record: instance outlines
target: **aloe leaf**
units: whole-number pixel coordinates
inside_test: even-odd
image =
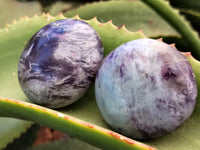
[[[200,1],[198,0],[191,0],[193,1],[187,0],[188,1],[180,0],[170,0],[170,4],[175,7],[180,8],[182,8],[191,10],[200,11]]]
[[[92,120],[93,114],[99,114],[96,117],[100,116],[95,101],[94,93],[94,89],[91,87],[85,97],[76,103],[68,107],[55,111],[29,103],[16,100],[12,100],[1,98],[0,103],[0,115],[6,117],[6,116],[30,120],[49,127],[54,128],[60,131],[68,133],[78,138],[105,149],[140,149],[152,149],[152,148],[132,140],[106,129],[107,127],[100,117],[96,122],[94,119],[94,123],[102,127],[99,127],[86,122]],[[0,55],[0,73],[1,86],[0,89],[0,96],[12,99],[27,100],[25,96],[18,85],[16,73],[18,60],[26,41],[40,28],[51,21],[64,18],[65,17],[61,16],[54,18],[48,15],[44,15],[40,17],[35,17],[30,19],[26,18],[0,31],[0,51],[2,55]],[[200,138],[198,132],[200,130],[199,121],[199,95],[198,97],[197,105],[193,114],[189,120],[184,125],[174,132],[161,138],[155,140],[145,141],[144,142],[161,149],[182,149],[182,150],[191,148],[195,150],[200,148],[199,140]],[[119,44],[131,40],[139,38],[145,38],[145,36],[140,32],[133,33],[128,31],[123,27],[119,29],[114,26],[111,22],[104,24],[99,23],[95,18],[87,22],[95,28],[102,38],[106,53],[108,53]],[[199,69],[200,63],[189,55],[187,55],[191,63],[197,77],[199,77],[200,73]],[[77,116],[77,118],[72,117],[59,112],[57,111],[68,112],[73,116]],[[116,42],[110,44],[110,39],[114,38]],[[200,84],[199,78],[197,78],[198,88],[200,88],[199,82]],[[89,108],[94,107],[93,110]],[[185,142],[187,140],[189,144]]]
[[[76,137],[83,139],[89,142],[105,149],[121,149],[125,148],[136,149],[148,149],[149,147],[132,140],[126,138],[118,134],[113,133],[112,131],[108,131],[104,129],[99,129],[98,127],[93,130],[92,125],[83,122],[76,119],[68,120],[65,118],[70,118],[69,116],[65,117],[59,117],[64,115],[59,113],[56,117],[54,112],[52,110],[48,110],[45,108],[41,108],[38,106],[28,104],[23,104],[22,109],[19,104],[17,107],[14,102],[14,107],[16,107],[11,109],[17,114],[12,116],[12,112],[1,108],[2,116],[8,116],[17,117],[27,120],[29,120],[57,129],[64,132],[70,133]],[[20,20],[16,23],[14,23],[0,31],[0,51],[2,55],[0,57],[0,70],[1,88],[0,93],[1,97],[5,97],[15,99],[19,99],[24,101],[28,101],[26,97],[19,86],[16,73],[17,71],[17,66],[19,59],[21,53],[26,43],[34,33],[38,30],[43,26],[52,21],[65,18],[62,16],[56,17],[54,18],[49,15],[44,15],[40,17],[36,16],[30,19],[26,18]],[[128,40],[131,40],[141,38],[145,38],[142,32],[137,32],[133,33],[128,31],[123,27],[119,29],[110,22],[104,24],[100,24],[95,18],[87,22],[97,30],[103,40],[103,44],[105,45],[105,52],[109,53],[112,49]],[[90,109],[86,114],[83,110],[82,113],[86,115],[81,117],[85,118],[87,115],[87,113],[94,114]],[[87,97],[91,97],[94,101],[93,95],[89,92]],[[116,41],[111,44],[108,43],[113,40]],[[88,101],[84,101],[84,105],[87,105]],[[100,119],[98,120],[103,124],[106,124]],[[108,138],[110,140],[100,140],[100,139]],[[0,107],[9,108],[6,106],[0,105]],[[98,112],[98,108],[93,111]],[[1,102],[5,102],[2,98]],[[44,112],[45,116],[42,115]],[[36,108],[31,108],[33,106]],[[8,111],[7,115],[5,113]],[[135,144],[130,144],[133,142]],[[20,101],[16,101],[17,103]],[[20,115],[21,117],[17,116]]]
[[[189,1],[175,0],[170,0],[170,4],[175,7],[179,9],[182,15],[183,13],[184,17],[185,15],[188,21],[189,20],[194,29],[198,31],[199,33],[200,31],[200,22],[199,24],[200,20],[200,1],[198,0]]]
[[[1,52],[0,59],[0,76],[1,80],[0,95],[4,97],[13,97],[18,98],[22,100],[26,100],[26,98],[22,92],[21,91],[19,92],[20,86],[19,88],[17,77],[17,61],[19,60],[19,56],[24,46],[26,41],[32,36],[26,32],[27,27],[29,27],[28,22],[29,18],[25,17],[25,18],[20,20],[18,23],[14,22],[13,23],[13,24],[8,26],[0,31],[1,36],[0,49],[0,54]],[[6,146],[8,143],[12,142],[15,138],[19,137],[22,133],[26,131],[28,127],[32,124],[32,122],[22,121],[10,118],[0,118],[0,149]],[[44,19],[36,19],[39,17],[35,16],[35,21],[37,21],[33,23],[33,27],[31,29],[31,35],[32,33],[37,31],[39,27],[43,27],[42,22],[43,20],[43,24],[49,22],[47,21],[48,17],[44,17]],[[38,27],[34,31],[34,24],[37,24],[38,22]],[[18,29],[21,28],[19,31],[13,33],[14,30]],[[24,32],[23,36],[21,36],[22,31],[23,32]],[[9,27],[9,31],[8,33],[8,29]],[[24,28],[25,30],[22,29]]]
[[[49,11],[49,13],[53,16],[59,15],[62,11],[70,9],[73,7],[73,3],[72,2],[68,2],[58,1],[54,3],[51,7]]]
[[[96,16],[99,21],[102,22],[106,22],[110,20],[112,20],[114,25],[120,26],[125,23],[126,28],[131,31],[137,31],[142,29],[145,35],[149,37],[168,36],[178,36],[179,34],[161,17],[154,11],[149,7],[140,1],[102,1],[100,2],[89,3],[78,8],[74,10],[67,11],[64,15],[64,16],[68,17],[72,17],[77,14],[79,14],[81,18],[88,20]]]
[[[127,28],[123,25],[119,27],[117,27],[113,24],[111,20],[106,23],[102,23],[98,22],[97,18],[96,17],[88,21],[85,21],[88,23],[96,30],[101,38],[102,42],[103,42],[104,50],[104,54],[106,55],[112,51],[114,49],[124,43],[129,41],[137,39],[146,38],[142,31],[132,32],[126,29]],[[80,18],[78,17],[74,17],[78,19]]]
[[[77,1],[72,2],[68,1],[64,2],[66,1],[58,1],[54,3],[51,7],[49,11],[50,15],[55,16],[60,14],[61,13],[65,12],[69,10],[74,9],[83,4],[83,2]]]
[[[199,33],[200,31],[200,11],[197,11],[185,9],[180,9],[180,11],[185,17],[186,15],[186,17],[191,23],[194,29],[198,31]]]
[[[20,19],[21,16],[26,16],[30,17],[36,14],[40,15],[42,13],[41,11],[41,7],[39,3],[40,2],[33,2],[27,3],[19,2],[15,0],[0,0],[0,18],[1,22],[0,23],[0,27],[4,27],[6,23],[10,23],[11,22],[15,19]]]
[[[15,138],[19,137],[22,133],[26,132],[27,129],[31,126],[31,122],[18,120],[18,119],[9,118],[1,117],[0,120],[0,148],[4,148],[6,147],[8,143],[12,142],[14,139]]]
[[[94,140],[96,140],[91,143],[100,142],[102,138],[106,141],[110,141],[102,148],[107,149],[117,149],[109,146],[109,142],[115,145],[120,143],[120,140],[115,143],[109,139],[106,138],[106,133],[113,136],[119,140],[119,138],[123,140],[127,138],[120,136],[120,135],[98,127],[63,114],[59,112],[55,111],[42,107],[32,104],[18,101],[14,100],[2,99],[0,101],[0,114],[4,116],[8,116],[31,120],[47,126],[52,128],[59,129],[60,131],[69,133],[74,136],[77,137],[81,136],[83,139],[86,134],[88,139],[90,136]],[[200,108],[199,98],[200,94],[199,93],[197,104],[194,112],[191,118],[181,127],[173,133],[163,137],[155,140],[147,141],[146,142],[157,147],[161,149],[172,149],[175,147],[176,150],[185,150],[189,149],[194,150],[199,149],[200,144],[199,137],[200,136],[197,131],[200,130],[199,124],[200,120],[198,116],[199,116],[199,106]],[[187,53],[186,55],[190,61],[194,70],[195,70],[195,75],[198,76],[200,75],[200,71],[197,69],[200,65],[200,62],[194,59],[191,55]],[[200,86],[200,81],[197,77],[198,89]],[[103,137],[97,137],[101,135],[101,132]],[[122,149],[125,148],[120,146]],[[99,144],[102,146],[102,143]]]
[[[13,142],[8,144],[3,150],[22,150],[23,147],[23,150],[24,150],[28,147],[33,146],[31,145],[35,144],[35,140],[39,129],[40,127],[39,125],[35,124],[33,124],[25,133],[21,134],[19,138],[15,139]]]
[[[112,150],[124,149],[129,150],[127,149],[134,150],[145,150],[154,149],[152,148],[139,142],[130,139],[112,131],[94,125],[80,120],[56,111],[43,107],[29,103],[25,102],[1,98],[0,101],[0,112],[1,116],[12,117],[20,118],[21,119],[30,120],[49,127],[71,135],[89,143],[93,145],[104,149]]]
[[[154,9],[157,13],[169,22],[180,34],[184,40],[186,42],[187,42],[191,49],[190,48],[192,55],[199,59],[200,59],[200,40],[197,33],[193,30],[189,23],[182,17],[180,16],[179,12],[171,7],[166,1],[160,0],[141,0],[150,7]]]

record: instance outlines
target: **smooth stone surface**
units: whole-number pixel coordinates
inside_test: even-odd
[[[66,106],[76,101],[85,94],[88,88],[94,80],[97,71],[99,67],[100,63],[103,58],[103,46],[99,36],[95,30],[91,26],[84,22],[79,20],[67,19],[63,19],[49,24],[44,27],[35,34],[26,45],[19,62],[18,69],[19,81],[22,88],[25,93],[30,100],[38,104],[48,107],[53,108],[57,108]]]
[[[170,133],[182,124],[192,113],[195,105],[197,94],[197,87],[194,74],[191,66],[186,57],[177,50],[169,45],[159,41],[151,39],[139,39],[124,44],[112,51],[104,60],[100,67],[96,77],[95,88],[97,103],[101,113],[106,122],[114,129],[119,132],[128,136],[138,139],[144,139],[155,138]]]

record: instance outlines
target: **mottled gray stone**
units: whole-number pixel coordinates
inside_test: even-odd
[[[197,94],[197,87],[194,74],[191,66],[186,57],[174,48],[160,41],[149,39],[142,39],[138,40],[135,40],[122,45],[110,53],[104,60],[99,69],[95,84],[95,90],[98,107],[106,122],[115,130],[133,138],[142,139],[155,138],[171,132],[181,125],[192,113],[195,105]]]
[[[103,58],[103,46],[99,36],[95,30],[91,26],[86,23],[82,21],[70,19],[64,19],[51,23],[44,27],[35,34],[26,45],[19,62],[18,69],[19,81],[22,88],[25,93],[30,100],[38,104],[48,107],[53,108],[57,108],[66,106],[74,102],[84,95],[91,84],[93,82],[100,63]]]

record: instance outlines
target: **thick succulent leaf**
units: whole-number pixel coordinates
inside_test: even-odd
[[[11,24],[9,27],[5,28],[0,31],[0,53],[2,54],[0,57],[0,73],[1,85],[0,96],[19,100],[28,101],[24,94],[19,86],[17,78],[17,66],[19,59],[21,53],[26,43],[34,33],[38,30],[43,26],[52,21],[65,18],[61,16],[53,18],[49,15],[44,15],[40,17],[36,16],[31,19],[27,18],[22,19],[16,23]],[[44,108],[37,107],[39,106],[27,105],[21,105],[22,101],[18,106],[12,109],[16,114],[14,115],[22,115],[21,118],[24,119],[29,120],[69,133],[79,138],[87,141],[104,148],[111,149],[116,149],[116,147],[122,148],[139,149],[148,149],[149,147],[132,140],[126,138],[122,136],[106,130],[97,128],[93,129],[93,126],[87,123],[82,122],[75,119],[68,119],[61,114],[57,112],[53,112]],[[128,31],[123,27],[119,29],[110,22],[104,24],[100,24],[95,18],[87,22],[97,30],[103,40],[103,44],[105,45],[105,52],[108,53],[117,46],[125,42],[126,41],[141,38],[146,38],[141,32],[137,32],[133,33]],[[91,118],[98,118],[97,124],[105,125],[97,109],[95,101],[91,102],[87,101],[91,99],[94,100],[93,89],[92,87],[88,94],[88,98],[86,96],[82,99],[86,99],[88,100],[83,102],[83,105],[87,105],[89,103],[90,106],[94,105],[95,107],[92,109],[86,109],[90,111],[86,111],[81,109],[76,110],[72,110],[72,113],[84,114],[86,115],[78,116],[79,119],[88,120],[94,120]],[[0,105],[2,114],[7,113],[3,108],[10,108],[6,106]],[[8,111],[8,116],[16,117],[18,116],[12,116],[12,112]],[[110,45],[108,42],[112,41],[116,41]],[[98,140],[107,138],[110,140]],[[91,114],[94,116],[88,115],[86,114]],[[21,109],[20,105],[23,106]],[[44,113],[45,116],[41,115]],[[55,117],[55,113],[57,114]]]
[[[10,23],[11,22],[15,19],[19,19],[22,16],[28,16],[30,17],[36,14],[40,15],[42,10],[41,6],[38,1],[37,3],[36,1],[27,3],[19,2],[15,0],[0,0],[0,20],[1,20],[0,24],[0,28],[4,27],[6,23]]]
[[[54,3],[51,7],[49,11],[50,15],[55,16],[60,14],[61,13],[65,12],[69,10],[74,9],[84,3],[80,1],[72,1],[74,2],[70,1],[65,2],[63,1],[58,1]]]
[[[5,28],[0,31],[1,35],[0,50],[1,55],[0,56],[0,77],[1,79],[0,84],[1,82],[0,95],[3,97],[7,97],[25,100],[26,98],[22,92],[16,89],[20,89],[19,84],[18,86],[17,71],[17,61],[19,60],[19,56],[24,47],[25,43],[32,35],[28,34],[30,31],[25,30],[29,27],[28,20],[30,20],[26,17],[17,23],[15,22],[14,21],[12,25]],[[32,124],[31,122],[23,121],[18,120],[9,118],[0,118],[0,149],[6,146],[6,145],[14,140],[14,138],[18,137],[22,134],[21,133],[25,132],[28,127]],[[32,34],[38,30],[38,28],[40,28],[49,21],[44,20],[49,18],[45,16],[45,19],[35,19],[36,22],[33,23],[33,27],[31,29],[31,34]],[[37,24],[38,22],[38,27],[34,30],[34,23]],[[16,30],[19,29],[19,30],[15,32],[11,32]],[[9,27],[9,31],[8,33],[8,29]],[[23,35],[21,34],[24,33]]]
[[[167,1],[159,0],[142,0],[142,2],[143,2],[153,9],[169,23],[175,28],[184,40],[190,47],[190,50],[195,58],[200,59],[200,40],[198,36],[197,32],[195,32],[191,26],[185,19],[186,18],[181,17],[179,11],[175,9],[172,8]]]
[[[131,31],[137,31],[142,29],[145,34],[149,37],[167,36],[171,35],[178,36],[177,32],[162,18],[155,12],[149,7],[140,1],[103,1],[99,2],[89,3],[74,10],[68,11],[63,16],[72,17],[77,14],[79,14],[81,18],[86,19],[90,19],[96,16],[97,16],[97,19],[101,22],[106,22],[112,19],[113,23],[118,26],[125,24],[126,28]]]
[[[24,131],[25,133],[27,129],[31,126],[31,122],[18,120],[18,119],[9,118],[1,117],[0,120],[0,148],[2,148],[6,147],[8,143],[12,142],[14,139],[15,138],[19,137]]]
[[[183,13],[184,17],[185,15],[188,21],[189,20],[196,31],[200,32],[200,1],[198,0],[189,1],[177,0],[170,0],[170,4],[175,7],[179,9],[182,15]]]
[[[20,118],[33,121],[59,130],[67,133],[105,149],[128,148],[134,148],[145,149],[149,148],[142,144],[124,137],[109,130],[106,130],[71,117],[58,112],[31,104],[18,101],[14,101],[2,98],[0,101],[0,114],[3,116],[8,116]],[[56,18],[52,18],[48,15],[41,17],[35,17],[31,19],[27,18],[19,21],[18,23],[10,25],[11,26],[0,31],[0,52],[4,55],[0,55],[0,68],[3,72],[0,72],[1,85],[0,96],[14,99],[27,100],[20,88],[17,81],[16,73],[18,60],[25,43],[36,31],[50,21],[63,18],[62,16]],[[198,114],[199,116],[199,96],[196,108],[191,118],[180,128],[171,134],[162,138],[156,140],[146,141],[149,144],[162,149],[166,148],[171,149],[192,149],[199,148],[199,135],[197,131],[200,130]],[[145,37],[141,32],[133,33],[129,32],[123,27],[119,29],[113,26],[111,22],[104,24],[99,24],[95,18],[94,20],[88,21],[98,32],[102,38],[106,53],[107,54],[114,48],[123,43],[130,40]],[[96,124],[103,127],[108,128],[102,120],[96,106],[93,89],[92,87],[83,99],[71,106],[64,109],[60,109],[59,111],[71,113],[71,114],[83,120],[90,121],[92,122],[91,116],[94,117],[93,112],[99,115],[98,121],[92,121]],[[188,55],[188,59],[190,60],[196,75],[199,89],[199,78],[200,73],[199,71],[200,63]],[[81,106],[87,104],[93,104],[89,107],[85,108]],[[179,144],[184,142],[189,141],[189,144]],[[108,39],[115,39],[112,41],[118,41],[113,43]],[[172,141],[172,145],[168,143]],[[93,109],[89,108],[93,107]],[[183,132],[182,134],[178,135]]]
[[[124,149],[129,150],[149,150],[149,149],[153,150],[153,148],[139,142],[130,139],[112,131],[94,125],[80,120],[56,111],[43,107],[29,103],[20,101],[1,98],[0,101],[0,112],[1,116],[14,117],[27,120],[30,120],[49,127],[71,135],[78,138],[83,140],[100,148],[110,150],[120,150]]]
[[[200,1],[198,0],[191,0],[193,1],[189,0],[170,0],[170,4],[174,6],[174,7],[188,9],[193,10],[200,11]]]
[[[186,17],[191,23],[195,30],[198,30],[196,31],[200,32],[200,11],[197,11],[185,9],[180,9],[180,11],[183,15],[187,16]]]
[[[175,7],[179,9],[182,14],[186,16],[186,17],[191,23],[195,30],[196,29],[199,33],[200,31],[200,1],[198,0],[189,1],[175,0],[170,0],[170,4]]]
[[[89,3],[80,7],[76,9],[67,11],[67,12],[63,14],[68,17],[71,17],[77,14],[79,14],[81,18],[86,19],[92,19],[95,15],[100,22],[107,22],[108,20],[112,20],[113,24],[119,26],[123,24],[125,24],[126,28],[131,31],[143,30],[143,31],[148,37],[153,38],[163,38],[164,41],[170,43],[176,43],[176,47],[183,51],[188,51],[189,48],[190,50],[190,45],[187,44],[173,28],[172,26],[167,23],[165,19],[161,17],[153,10],[148,6],[142,2],[140,1],[103,1],[99,2]]]
[[[120,135],[93,125],[79,120],[55,111],[42,107],[33,104],[21,102],[15,100],[1,99],[0,102],[1,103],[0,108],[0,114],[4,116],[8,116],[31,120],[50,127],[52,128],[59,129],[60,131],[69,133],[74,136],[78,137],[86,141],[84,135],[86,135],[90,142],[94,144],[100,144],[100,147],[106,149],[116,149],[118,146],[120,149],[122,145],[119,146],[118,144],[122,144],[120,140],[124,141],[124,140],[130,144],[130,140]],[[181,127],[174,132],[168,135],[158,139],[149,141],[144,141],[147,143],[155,146],[161,149],[178,149],[185,150],[189,149],[194,150],[199,149],[200,145],[199,136],[198,132],[196,132],[200,130],[199,121],[200,123],[199,114],[200,101],[199,97],[200,95],[199,93],[197,104],[194,112],[190,119]],[[190,61],[195,72],[196,77],[200,76],[200,70],[196,69],[200,67],[200,62],[194,59],[191,55],[187,53],[186,55]],[[197,79],[198,89],[200,86],[200,80],[198,77]],[[115,147],[111,147],[110,143],[114,144]],[[140,143],[136,143],[134,140],[135,145],[139,144],[141,147]],[[93,140],[92,142],[89,140]]]
[[[40,126],[36,124],[33,124],[25,133],[21,134],[19,138],[15,139],[13,142],[8,144],[3,150],[23,150],[21,149],[25,150],[25,148],[32,146],[34,143],[35,145],[35,139],[36,141],[37,134],[40,128]]]
[[[54,16],[59,15],[62,11],[67,10],[72,8],[73,4],[72,2],[66,2],[58,1],[52,5],[49,11],[50,15]]]
[[[18,101],[14,101],[2,98],[0,101],[0,114],[3,116],[8,116],[20,118],[33,121],[56,129],[67,133],[105,149],[114,149],[124,147],[144,149],[148,147],[113,132],[98,127],[63,114],[57,111],[63,112],[105,128],[109,128],[102,119],[97,108],[95,100],[93,87],[91,87],[87,94],[79,101],[68,107],[55,111],[31,104]],[[0,73],[1,85],[0,95],[3,97],[22,100],[27,100],[20,88],[17,81],[17,77],[16,73],[18,60],[26,41],[40,28],[51,21],[64,18],[61,16],[53,19],[48,14],[41,17],[35,17],[31,19],[27,18],[19,21],[18,23],[10,25],[11,26],[0,31],[0,49],[1,55],[0,62],[0,69],[3,71]],[[195,148],[200,148],[199,141],[200,137],[197,131],[200,130],[199,121],[199,97],[198,99],[197,106],[191,118],[181,127],[173,133],[156,140],[143,141],[153,146],[163,149],[172,149],[172,147],[176,147],[176,149],[188,149],[191,145]],[[132,39],[142,38],[146,37],[140,32],[132,33],[128,31],[123,27],[119,29],[115,27],[111,22],[104,24],[100,24],[95,18],[87,22],[97,30],[101,37],[105,46],[106,55],[114,48],[123,43]],[[200,72],[198,68],[200,67],[200,63],[188,55],[196,75],[199,88],[199,80]],[[119,42],[110,43],[110,39],[114,39]],[[186,141],[187,140],[189,144],[179,144]],[[171,144],[167,143],[171,142]]]
[[[176,30],[180,34],[186,43],[190,46],[192,54],[197,58],[200,59],[200,41],[196,32],[195,32],[184,18],[180,16],[179,12],[171,7],[167,2],[160,0],[143,0],[139,1],[111,1],[89,4],[76,10],[69,11],[63,15],[70,17],[76,14],[79,14],[81,18],[88,19],[93,18],[91,17],[97,16],[101,23],[112,19],[114,24],[118,25],[125,24],[129,30],[133,31],[142,29],[148,37],[158,37],[159,35],[163,36],[176,35]]]

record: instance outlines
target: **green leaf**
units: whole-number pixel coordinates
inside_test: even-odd
[[[79,8],[75,10],[69,11],[63,15],[70,17],[79,14],[81,18],[86,19],[90,19],[96,15],[100,22],[105,22],[111,19],[115,25],[121,26],[119,25],[125,24],[127,28],[132,31],[142,30],[147,36],[151,38],[161,36],[176,36],[180,34],[184,41],[190,48],[192,53],[196,58],[200,59],[200,41],[197,33],[193,30],[189,24],[184,18],[180,16],[178,10],[174,9],[166,2],[162,0],[143,0],[139,1],[114,1],[98,2],[86,5]]]
[[[195,30],[198,30],[196,31],[200,32],[200,12],[198,11],[184,9],[180,9],[180,11],[185,17],[186,15],[186,17],[191,23]]]
[[[180,8],[188,9],[198,11],[200,11],[200,1],[198,0],[191,0],[193,1],[187,0],[170,0],[170,4],[175,7]]]
[[[0,54],[1,52],[0,59],[0,77],[1,83],[0,92],[0,96],[3,97],[13,98],[23,100],[25,101],[26,99],[25,95],[21,91],[18,83],[17,74],[17,63],[19,59],[20,54],[24,47],[25,43],[32,35],[35,32],[40,28],[46,23],[47,23],[46,19],[48,19],[48,17],[44,17],[44,19],[39,19],[36,15],[35,20],[36,22],[33,23],[33,27],[29,28],[29,23],[31,23],[31,21],[27,18],[21,19],[18,23],[14,23],[6,28],[2,29],[0,32],[0,40],[1,38],[0,47]],[[21,133],[25,132],[27,129],[32,123],[33,122],[22,121],[14,119],[8,118],[0,118],[0,149],[4,147],[9,143],[13,141],[13,140],[21,135]],[[37,28],[34,27],[34,24],[37,24]],[[27,27],[28,29],[33,31],[27,31]],[[9,27],[9,31],[8,33],[8,29]],[[17,29],[20,28],[20,30]]]
[[[77,1],[71,2],[73,1],[68,1],[66,2],[62,1],[58,1],[54,3],[51,7],[49,11],[50,15],[55,16],[60,14],[61,13],[65,12],[69,10],[74,9],[82,4],[83,4],[83,2]]]
[[[91,87],[87,94],[79,101],[68,107],[55,111],[29,103],[1,98],[0,103],[0,112],[1,116],[7,116],[30,120],[72,135],[80,139],[102,148],[111,150],[112,149],[150,149],[149,147],[106,129],[104,128],[109,128],[103,121],[98,111],[95,100],[94,93],[94,89]],[[22,50],[25,44],[29,39],[37,30],[51,21],[64,18],[65,17],[61,16],[54,18],[48,15],[46,15],[39,17],[35,17],[30,19],[26,18],[1,30],[0,33],[0,77],[0,96],[12,99],[27,100],[27,99],[19,87],[16,74],[19,57]],[[183,150],[190,149],[194,150],[200,148],[200,133],[199,135],[200,127],[199,125],[200,121],[199,117],[200,111],[199,107],[200,95],[198,95],[198,99],[196,107],[190,119],[174,132],[166,136],[154,140],[144,141],[143,142],[162,149],[179,149]],[[139,38],[145,38],[145,36],[140,32],[131,33],[123,27],[119,29],[115,27],[111,22],[104,24],[99,23],[95,18],[87,22],[96,29],[102,38],[106,54],[122,43]],[[200,72],[199,68],[200,66],[200,62],[194,59],[191,55],[187,54],[188,58],[190,61],[195,72],[197,79],[198,89],[200,89],[200,78],[199,80]],[[99,125],[96,126],[83,121],[83,120]],[[57,111],[60,111],[71,115],[65,115]],[[93,120],[93,118],[98,118],[97,120]],[[78,118],[71,117],[74,116]]]
[[[26,150],[24,149],[33,145],[36,139],[37,134],[40,128],[40,126],[36,124],[33,124],[25,133],[21,134],[19,138],[15,139],[12,143],[8,144],[3,150],[23,150],[21,149]]]
[[[133,31],[143,30],[144,34],[148,36],[148,37],[169,36],[178,36],[178,33],[161,17],[154,11],[149,7],[140,1],[100,1],[102,2],[89,3],[74,10],[68,11],[63,15],[67,17],[72,17],[77,14],[79,14],[81,18],[88,20],[96,16],[99,21],[102,22],[106,22],[110,20],[112,20],[113,24],[120,26],[124,23],[128,30]]]
[[[41,11],[41,7],[39,3],[40,2],[31,2],[27,3],[19,2],[15,0],[0,0],[0,20],[1,20],[0,24],[0,28],[5,26],[6,23],[10,23],[11,22],[15,19],[16,20],[20,19],[20,17],[26,16],[30,17],[36,14],[40,15],[42,13]]]
[[[200,1],[198,0],[189,1],[175,0],[170,0],[170,4],[175,7],[179,9],[181,13],[182,14],[187,17],[185,18],[188,20],[189,20],[194,29],[198,31],[199,33],[200,31]]]
[[[161,16],[178,31],[184,40],[189,45],[191,49],[190,49],[194,57],[200,59],[200,40],[198,36],[197,32],[195,32],[188,22],[182,17],[181,17],[179,12],[171,7],[170,6],[166,1],[160,0],[142,0],[143,2],[153,9]]]
[[[70,134],[76,137],[105,149],[148,149],[149,147],[145,145],[122,136],[111,131],[107,130],[94,126],[90,124],[62,114],[55,111],[34,105],[29,103],[25,103],[18,101],[5,100],[3,97],[0,101],[0,111],[2,116],[13,117],[19,118],[32,121]],[[1,83],[0,92],[0,96],[13,99],[17,99],[25,101],[28,101],[26,97],[22,91],[18,83],[17,76],[17,67],[20,55],[24,47],[26,42],[33,36],[35,32],[48,23],[59,19],[63,19],[65,17],[60,16],[53,18],[49,15],[44,15],[40,17],[36,16],[30,19],[27,18],[23,19],[16,23],[12,24],[7,28],[2,29],[0,32],[0,53],[2,54],[0,57],[0,77]],[[103,41],[105,48],[105,52],[108,53],[116,47],[127,41],[140,38],[145,38],[142,32],[135,32],[133,33],[128,31],[123,27],[119,29],[110,22],[103,24],[99,23],[95,18],[87,22],[97,30]],[[96,123],[101,125],[106,126],[101,117],[98,111],[94,97],[93,88],[91,88],[85,97],[78,103],[74,104],[80,106],[80,102],[88,108],[86,112],[84,109],[70,110],[70,113],[75,115],[80,114],[84,114],[76,117],[80,119],[87,120],[93,120],[93,118],[98,118]],[[111,45],[110,42],[114,42]],[[90,102],[91,99],[94,102]],[[74,105],[70,106],[74,108]],[[67,108],[69,111],[70,107]]]
[[[63,11],[67,9],[71,9],[73,7],[73,3],[71,2],[66,2],[58,1],[52,5],[49,11],[50,15],[54,16],[58,15]]]
[[[21,121],[17,119],[7,118],[1,117],[0,120],[0,148],[2,148],[6,147],[8,143],[12,142],[14,139],[19,137],[22,133],[26,132],[27,129],[31,126],[31,122],[25,121]]]

